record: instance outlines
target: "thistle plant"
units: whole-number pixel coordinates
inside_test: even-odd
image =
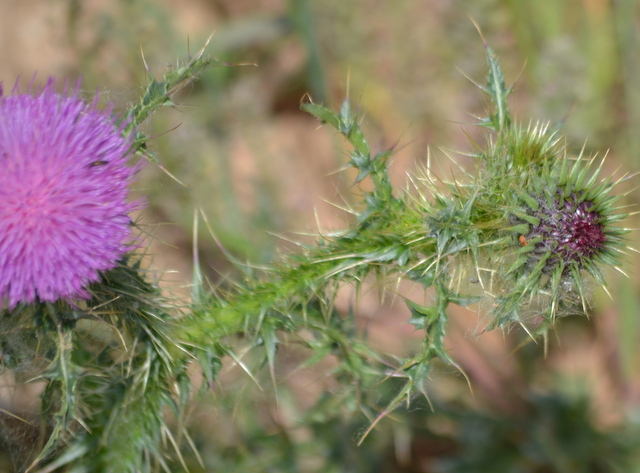
[[[4,362],[18,382],[43,381],[40,449],[30,457],[16,459],[17,471],[128,472],[188,469],[183,455],[185,448],[198,452],[185,427],[184,412],[193,394],[188,368],[197,361],[205,378],[204,387],[213,386],[226,359],[239,364],[259,384],[258,369],[267,366],[274,385],[278,384],[275,367],[283,345],[295,343],[308,350],[307,367],[331,356],[336,362],[332,374],[341,389],[320,401],[313,414],[327,419],[361,412],[369,420],[360,441],[391,411],[425,391],[436,360],[457,367],[445,347],[449,304],[480,307],[485,315],[485,330],[521,325],[534,337],[547,331],[562,314],[587,312],[591,293],[588,277],[605,288],[604,267],[619,268],[626,230],[615,225],[625,216],[612,192],[621,179],[600,178],[602,163],[581,153],[572,158],[558,132],[544,123],[522,127],[512,119],[507,102],[509,92],[494,53],[487,47],[488,80],[482,88],[493,108],[479,124],[488,130],[487,144],[473,153],[477,167],[449,181],[437,178],[429,167],[411,179],[411,189],[393,189],[387,169],[394,149],[373,154],[348,99],[337,112],[308,100],[301,107],[344,136],[352,147],[349,164],[357,170],[356,185],[369,179],[371,190],[360,189],[362,201],[349,207],[354,222],[342,231],[318,236],[316,241],[260,270],[234,261],[242,277],[216,285],[207,282],[196,264],[191,301],[167,299],[143,268],[140,248],[127,246],[132,223],[128,214],[139,205],[126,199],[139,164],[126,164],[146,152],[146,137],[135,128],[161,106],[173,105],[170,95],[209,66],[221,63],[203,58],[203,51],[159,80],[153,79],[141,101],[120,119],[80,101],[76,93],[55,94],[52,82],[39,92],[6,96],[0,102],[0,155],[5,165],[0,181],[0,289],[6,302],[1,320]],[[358,291],[372,283],[384,285],[402,280],[413,281],[432,294],[432,304],[406,300],[413,326],[424,333],[421,349],[405,357],[376,351],[355,328],[356,312],[340,313],[334,303],[339,289],[350,284]],[[377,393],[391,385],[395,392],[381,405]],[[170,411],[177,422],[167,420]]]
[[[342,232],[321,236],[314,245],[303,245],[300,253],[287,257],[261,275],[245,268],[245,279],[233,287],[196,297],[205,301],[195,329],[189,332],[192,345],[209,346],[222,337],[242,333],[264,348],[264,362],[273,368],[282,332],[300,333],[298,342],[308,347],[315,362],[329,354],[339,360],[338,378],[345,389],[343,402],[371,419],[362,441],[378,421],[402,403],[409,403],[415,395],[424,393],[435,359],[457,367],[444,345],[450,304],[483,308],[487,330],[521,325],[531,336],[544,335],[560,315],[587,312],[592,291],[589,277],[606,289],[602,268],[611,267],[621,271],[619,265],[626,246],[622,236],[629,230],[615,226],[625,216],[611,190],[627,177],[599,179],[604,160],[570,155],[557,131],[542,123],[525,127],[513,122],[506,99],[510,93],[493,51],[486,47],[489,70],[486,86],[479,86],[490,99],[493,109],[479,124],[489,130],[486,149],[473,153],[477,166],[449,182],[435,177],[429,168],[413,178],[413,188],[402,191],[393,190],[387,169],[392,149],[373,154],[359,126],[359,117],[347,99],[338,112],[308,101],[301,107],[344,136],[353,148],[349,164],[358,170],[356,184],[368,178],[373,190],[363,192],[362,204],[350,208],[355,223]],[[406,299],[412,316],[409,322],[424,333],[421,351],[406,358],[376,352],[355,335],[355,314],[338,314],[333,303],[339,288],[350,284],[358,290],[371,281],[410,280],[433,293],[433,302],[427,305]],[[382,381],[403,378],[404,382],[390,402],[382,407],[362,393],[376,393]]]
[[[8,413],[18,424],[8,438],[27,430],[40,439],[13,459],[16,471],[138,471],[150,471],[165,464],[161,446],[172,441],[179,452],[162,410],[171,408],[178,417],[189,399],[188,350],[183,347],[175,325],[183,304],[163,298],[155,280],[148,277],[141,265],[140,242],[133,239],[132,211],[141,207],[140,202],[129,198],[129,188],[141,166],[141,156],[155,162],[155,157],[146,151],[146,137],[135,128],[154,110],[171,103],[171,95],[215,60],[203,58],[202,51],[159,81],[152,80],[139,104],[120,117],[114,115],[112,106],[99,110],[97,96],[90,104],[80,100],[78,89],[56,93],[53,79],[40,91],[32,86],[23,94],[16,88],[13,93],[0,99],[0,153],[2,160],[0,218],[0,289],[4,300],[1,319],[3,364],[17,384],[42,382],[41,421]]]

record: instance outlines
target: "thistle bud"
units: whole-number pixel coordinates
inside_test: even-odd
[[[495,188],[514,199],[505,204],[511,225],[513,251],[507,251],[500,261],[512,259],[503,282],[507,289],[499,296],[494,325],[502,325],[509,320],[521,322],[525,313],[533,312],[550,322],[561,313],[580,311],[584,312],[588,309],[587,279],[591,277],[606,288],[601,268],[607,266],[619,269],[619,260],[625,246],[622,237],[628,230],[616,227],[615,223],[626,216],[615,204],[620,198],[611,196],[611,192],[618,182],[598,179],[604,160],[597,169],[592,170],[594,159],[587,160],[581,155],[576,159],[571,159],[565,150],[557,147],[557,140],[554,133],[539,133],[540,128],[511,130],[511,135],[529,134],[529,139],[517,138],[520,145],[509,149],[530,158],[513,166],[512,177]],[[537,149],[546,149],[545,154],[525,153],[532,145]]]

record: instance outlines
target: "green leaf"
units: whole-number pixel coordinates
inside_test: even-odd
[[[509,128],[511,121],[510,113],[508,107],[507,98],[513,88],[506,88],[504,77],[499,65],[498,59],[492,49],[485,45],[489,70],[485,92],[491,97],[491,100],[495,107],[495,113],[490,116],[492,127],[496,132],[505,131]]]
[[[303,103],[300,109],[314,116],[322,121],[322,122],[327,123],[340,132],[340,119],[335,113],[328,109],[320,105],[312,103]]]
[[[541,224],[540,223],[540,219],[538,218],[523,212],[519,210],[512,210],[512,214],[517,217],[527,222],[535,227],[536,227]]]
[[[539,205],[538,201],[527,193],[519,189],[516,189],[516,192],[521,199],[534,211],[538,210],[539,206]]]
[[[526,235],[530,230],[529,224],[519,224],[505,229],[508,231],[514,232],[520,235]]]
[[[361,255],[367,259],[372,260],[378,262],[382,262],[395,261],[402,255],[405,250],[404,246],[400,245],[394,245],[387,247],[382,247],[378,249],[371,252],[365,253]]]
[[[529,259],[528,255],[525,253],[521,253],[509,268],[507,271],[507,274],[511,274],[526,263]]]
[[[410,310],[413,317],[408,321],[417,328],[416,329],[422,330],[428,327],[438,319],[438,311],[436,307],[429,307],[418,304],[408,299],[404,300]]]
[[[357,151],[363,156],[369,158],[370,156],[370,149],[369,145],[364,136],[358,124],[354,122],[351,127],[348,133],[347,138]]]
[[[436,277],[435,265],[432,265],[428,271],[424,271],[423,267],[416,268],[406,272],[407,277],[412,281],[422,284],[425,289],[432,286]]]
[[[339,117],[342,123],[347,123],[351,121],[351,112],[350,103],[348,99],[348,98],[343,101],[339,113]],[[344,131],[346,130],[342,130],[340,131]]]
[[[457,293],[452,293],[450,292],[447,297],[448,301],[455,304],[459,306],[465,307],[476,303],[481,301],[484,298],[481,296],[475,296],[465,295]]]

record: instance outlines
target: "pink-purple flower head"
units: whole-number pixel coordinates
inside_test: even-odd
[[[12,309],[19,303],[76,299],[90,297],[85,286],[100,279],[101,272],[111,269],[130,247],[131,231],[130,212],[140,205],[129,201],[129,186],[135,178],[138,167],[127,164],[132,153],[132,133],[125,137],[110,110],[98,110],[97,99],[88,104],[79,98],[77,90],[61,94],[55,93],[55,80],[51,79],[42,90],[20,93],[16,90],[4,97],[0,87],[0,299],[0,304]]]

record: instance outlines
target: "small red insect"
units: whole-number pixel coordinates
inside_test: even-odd
[[[519,242],[520,242],[522,246],[527,246],[529,244],[524,235],[520,235],[519,238]]]

